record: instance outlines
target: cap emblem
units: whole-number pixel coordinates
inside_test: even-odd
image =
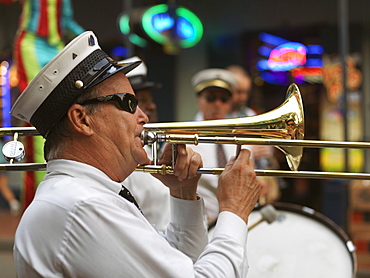
[[[91,35],[90,34],[88,41],[88,42],[90,46],[94,46],[95,44],[95,38]]]

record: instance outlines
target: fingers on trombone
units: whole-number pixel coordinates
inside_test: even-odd
[[[203,165],[203,164],[201,156],[196,152],[192,152],[191,157],[190,155],[189,166],[189,171],[188,178],[190,179],[194,178],[197,174],[198,169],[204,166]]]
[[[179,144],[178,146],[177,144],[176,158],[174,166],[174,175],[178,177],[179,180],[183,180],[187,178],[189,169],[187,166],[188,166],[188,153],[185,145],[181,144]]]
[[[239,156],[235,156],[231,157],[225,167],[225,169],[227,169],[231,167],[239,167],[245,169],[246,169],[246,165],[249,165],[254,168],[254,163],[252,159],[251,158],[251,154],[249,150],[247,149],[241,149],[240,152]]]
[[[241,146],[243,145],[237,145],[236,150],[236,157],[238,157],[241,150]]]

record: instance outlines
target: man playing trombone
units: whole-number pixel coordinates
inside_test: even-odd
[[[171,218],[164,238],[150,224],[137,206],[135,199],[120,183],[134,171],[138,164],[150,163],[139,137],[148,118],[137,105],[137,100],[125,74],[137,66],[139,62],[127,63],[114,62],[99,46],[97,39],[90,30],[77,37],[46,65],[17,100],[11,111],[12,115],[31,123],[46,140],[44,149],[47,163],[47,175],[38,188],[34,199],[23,215],[15,236],[14,255],[18,277],[207,277],[245,277],[248,269],[246,254],[247,226],[248,218],[259,196],[260,186],[256,179],[253,162],[248,150],[242,150],[237,158],[229,161],[219,179],[217,194],[220,207],[220,212],[212,240],[208,243],[207,227],[204,218],[203,200],[197,195],[198,168],[202,167],[201,156],[180,143],[173,175],[156,175],[169,189],[171,197]],[[160,163],[171,164],[170,145],[164,151]]]

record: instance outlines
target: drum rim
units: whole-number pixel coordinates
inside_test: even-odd
[[[326,226],[331,230],[342,240],[345,245],[351,256],[353,267],[353,274],[352,278],[355,278],[357,273],[357,261],[356,248],[349,236],[345,232],[343,229],[332,220],[323,214],[309,207],[291,203],[277,202],[269,204],[278,210],[292,212],[298,212],[309,218],[313,218]],[[253,209],[253,211],[257,211],[264,206],[258,206]],[[354,250],[349,249],[348,243],[352,244]]]

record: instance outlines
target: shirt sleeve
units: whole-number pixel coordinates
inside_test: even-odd
[[[188,256],[195,262],[208,243],[208,238],[207,227],[205,219],[205,213],[203,199],[201,199],[194,201],[183,200],[170,196],[170,205],[171,209],[170,222],[167,229],[166,237],[170,244]]]
[[[244,269],[246,233],[234,230],[240,229],[242,220],[232,213],[222,213],[215,229],[215,234],[211,242],[206,246],[207,236],[203,219],[203,209],[202,200],[195,201],[171,200],[173,206],[171,220],[167,236],[167,240],[155,230],[134,205],[118,196],[107,203],[106,199],[84,202],[71,214],[67,225],[68,229],[64,238],[62,251],[58,259],[58,263],[64,276],[69,277],[182,277],[239,277]]]
[[[238,216],[230,212],[225,211],[220,213],[215,227],[213,231],[213,235],[209,243],[206,247],[204,251],[200,256],[198,261],[195,265],[196,272],[205,273],[211,277],[247,277],[248,265],[246,247],[247,242],[248,228],[245,222]]]

